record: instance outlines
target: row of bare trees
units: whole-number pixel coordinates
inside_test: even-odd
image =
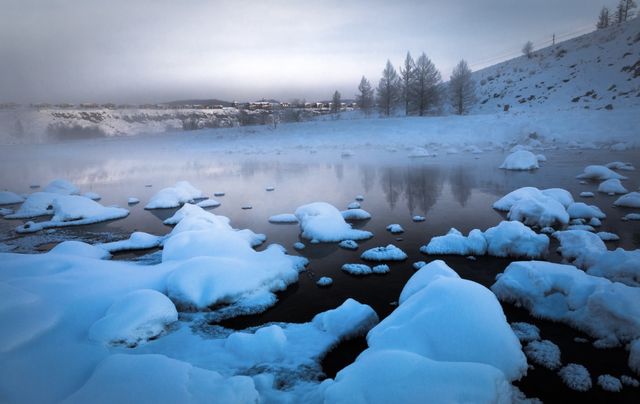
[[[455,113],[460,114],[466,113],[475,101],[475,83],[472,77],[472,73],[467,63],[462,59],[455,68],[448,83],[443,83],[440,73],[431,60],[423,53],[414,61],[409,51],[398,73],[392,63],[388,60],[375,90],[369,81],[363,76],[358,87],[358,93],[355,98],[359,108],[368,114],[377,106],[381,114],[387,116],[392,115],[402,107],[406,115],[415,115],[422,116],[438,111],[447,98]]]
[[[635,10],[637,7],[635,0],[620,0],[613,13],[612,14],[610,8],[604,7],[602,8],[598,17],[598,20],[596,25],[597,29],[603,29],[609,27],[610,25],[623,23],[634,17]]]

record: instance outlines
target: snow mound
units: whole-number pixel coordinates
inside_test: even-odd
[[[342,271],[346,272],[352,275],[368,275],[373,273],[373,271],[371,267],[365,264],[349,263],[342,265],[341,270],[342,268]]]
[[[325,287],[329,286],[333,284],[333,279],[329,277],[321,277],[316,283],[317,285],[321,287]]]
[[[97,201],[101,199],[101,196],[98,194],[94,192],[86,192],[81,196],[84,196],[86,198],[93,199],[91,200]]]
[[[357,201],[352,201],[354,202],[349,203],[347,207],[347,209],[357,209],[361,208],[361,204]]]
[[[157,209],[176,208],[186,203],[194,202],[194,200],[203,197],[203,193],[186,181],[179,181],[172,187],[164,188],[154,195],[144,209]]]
[[[569,215],[565,209],[575,202],[572,196],[567,190],[559,188],[554,188],[541,190],[534,187],[522,187],[509,193],[494,203],[492,208],[502,211],[508,211],[508,219],[521,221],[528,225],[543,227],[549,227],[553,225],[566,225],[569,221]]]
[[[640,220],[640,213],[628,213],[630,214],[626,214],[622,219],[623,221],[627,221],[631,220],[636,221]]]
[[[404,230],[400,224],[391,224],[386,227],[386,230],[393,234],[400,234],[404,232]]]
[[[360,303],[353,299],[347,298],[339,307],[320,313],[313,318],[311,322],[317,329],[330,334],[342,340],[365,334],[380,321],[375,311],[370,306]]]
[[[484,233],[485,238],[487,242],[487,254],[500,257],[507,257],[507,256],[536,258],[545,254],[549,244],[549,238],[545,235],[536,233],[522,223],[514,221],[502,221],[498,226],[487,229]]]
[[[585,332],[608,346],[623,344],[640,337],[640,308],[632,303],[640,298],[640,289],[619,283],[613,283],[604,278],[589,275],[573,266],[537,261],[513,262],[506,269],[503,274],[499,275],[496,282],[491,288],[500,300],[523,307],[537,317],[562,322]]]
[[[600,184],[598,188],[598,192],[609,194],[611,195],[616,194],[625,194],[629,192],[621,183],[619,179],[609,179],[604,181]]]
[[[293,244],[294,249],[299,250],[301,250],[305,248],[306,247],[304,243],[300,242],[297,242]]]
[[[435,254],[468,255],[485,255],[487,248],[487,242],[483,234],[480,230],[476,229],[471,230],[466,238],[456,229],[452,227],[446,235],[433,237],[426,246],[421,246],[420,251],[427,254]]]
[[[202,208],[212,208],[220,206],[221,204],[220,202],[214,199],[207,199],[196,203],[196,205]]]
[[[95,245],[111,253],[123,251],[149,249],[159,247],[164,239],[164,237],[154,235],[144,232],[133,232],[128,239],[105,243]]]
[[[178,313],[173,303],[164,295],[158,291],[147,289],[142,289],[130,293],[117,300],[110,306],[105,315],[91,326],[89,333],[91,339],[109,344],[124,344],[130,347],[158,336],[165,331],[166,327],[178,320]]]
[[[269,217],[268,221],[271,223],[275,223],[282,224],[280,223],[293,224],[297,224],[298,220],[294,214],[284,213],[286,214],[280,214]]]
[[[593,197],[596,195],[592,192],[587,191],[579,193],[580,197],[589,198],[589,197]]]
[[[358,208],[349,208],[348,210],[344,211],[341,212],[342,216],[343,216],[344,220],[354,221],[363,220],[367,220],[371,218],[371,214],[368,212],[362,209]]]
[[[459,275],[442,260],[436,260],[426,264],[421,265],[416,269],[419,269],[407,282],[401,292],[399,299],[399,304],[402,304],[413,295],[423,289],[436,279],[443,277],[459,278]]]
[[[572,204],[567,207],[567,212],[571,219],[579,218],[588,219],[595,218],[602,219],[606,218],[606,214],[603,213],[597,206],[593,205],[587,205],[581,202],[577,202]]]
[[[592,383],[590,375],[587,369],[582,365],[571,363],[562,368],[558,373],[565,385],[574,390],[584,392],[590,390],[592,386]]]
[[[60,196],[60,194],[45,192],[37,192],[27,196],[27,197],[23,204],[12,214],[4,216],[9,219],[23,219],[46,215],[51,215],[53,211],[52,205],[54,200]]]
[[[609,232],[599,232],[595,234],[602,240],[605,241],[616,241],[620,240],[620,238],[617,234]]]
[[[80,193],[80,189],[70,182],[66,180],[62,179],[57,179],[52,181],[46,186],[42,190],[42,192],[59,194],[62,195],[76,195]]]
[[[623,207],[636,208],[640,208],[640,192],[632,192],[618,198],[614,203],[615,206]]]
[[[423,147],[415,147],[410,150],[408,157],[415,158],[429,157],[433,157],[437,156],[437,154],[430,151]]]
[[[548,340],[533,340],[525,347],[524,351],[527,357],[537,364],[551,370],[555,370],[561,366],[561,361],[560,359],[561,355],[560,348],[552,342]]]
[[[397,247],[391,244],[390,244],[385,247],[377,247],[364,251],[361,255],[361,259],[371,261],[402,261],[408,258],[407,254]]]
[[[231,334],[225,341],[225,349],[244,359],[249,359],[256,360],[260,362],[273,362],[282,360],[287,342],[287,338],[282,328],[276,324],[259,328],[255,333],[237,332]]]
[[[338,209],[328,203],[322,202],[316,202],[310,204],[304,205],[296,209],[295,216],[298,218],[302,232],[302,237],[309,239],[312,243],[323,242],[339,242],[345,240],[361,240],[370,238],[374,235],[367,231],[352,229],[350,225],[346,223],[342,215]]]
[[[339,247],[350,250],[354,250],[358,249],[358,245],[356,241],[352,240],[344,240],[339,243]]]
[[[532,324],[524,322],[515,322],[510,325],[515,334],[521,342],[529,342],[533,341],[540,340],[540,331],[538,327]]]
[[[539,168],[539,162],[536,155],[526,150],[518,150],[508,155],[500,167],[501,169],[512,170],[531,170]]]
[[[629,162],[625,162],[615,161],[616,162],[611,162],[605,165],[605,167],[606,167],[613,170],[634,171],[635,167],[630,163]]]
[[[8,191],[0,191],[0,205],[4,205],[22,203],[25,199],[21,196],[15,193]]]
[[[92,224],[100,222],[118,219],[128,216],[129,211],[122,208],[110,207],[106,207],[97,202],[85,197],[74,195],[59,195],[52,200],[52,210],[53,216],[50,221],[36,222],[38,223],[29,222],[16,228],[16,232],[25,233],[35,232],[44,229],[56,227],[63,227]]]
[[[418,215],[414,215],[412,218],[413,221],[416,222],[423,222],[427,219],[423,216]]]
[[[579,175],[575,178],[581,179],[598,180],[619,179],[617,180],[627,179],[627,177],[621,175],[604,166],[600,165],[590,165],[585,168],[582,174]]]
[[[60,243],[53,247],[47,254],[55,254],[70,255],[80,257],[103,260],[111,257],[110,253],[101,248],[82,242],[73,240],[69,240]]]
[[[134,355],[114,354],[101,362],[83,386],[64,401],[70,403],[134,403],[138,402],[193,403],[209,401],[213,396],[218,402],[254,403],[259,400],[259,395],[251,378],[247,376],[233,376],[226,379],[217,372],[196,367],[188,363],[155,354]]]
[[[372,272],[376,274],[385,274],[390,272],[390,269],[388,265],[384,264],[380,264],[372,267]]]
[[[604,374],[597,377],[597,383],[603,390],[611,392],[620,392],[622,389],[622,382],[617,378],[613,376],[608,374]]]

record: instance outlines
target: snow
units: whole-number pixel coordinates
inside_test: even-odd
[[[487,229],[483,234],[487,242],[487,254],[500,257],[512,256],[517,257],[526,257],[535,258],[546,254],[549,243],[549,238],[543,234],[537,234],[526,226],[519,222],[511,221],[502,221],[498,226]]]
[[[54,200],[60,196],[59,194],[44,192],[37,192],[27,196],[26,200],[22,204],[13,214],[6,215],[5,217],[9,219],[21,219],[37,217],[37,216],[50,215],[53,213],[52,206]]]
[[[372,272],[376,274],[385,274],[390,272],[390,269],[388,265],[384,264],[380,264],[372,267]]]
[[[621,175],[604,166],[598,165],[590,165],[584,168],[584,172],[575,178],[581,179],[598,180],[619,179],[617,180],[627,179],[627,177]]]
[[[286,213],[284,214],[279,214],[269,217],[268,221],[271,223],[280,223],[295,224],[299,223],[297,218],[294,214]]]
[[[13,192],[7,191],[0,191],[0,205],[4,205],[21,203],[24,202],[24,198],[21,196]]]
[[[138,198],[134,197],[129,197],[127,201],[128,204],[131,205],[137,204],[141,201]]]
[[[491,288],[500,300],[523,307],[536,317],[562,322],[578,329],[597,339],[598,343],[613,346],[626,343],[640,337],[640,309],[633,302],[640,298],[640,289],[619,283],[613,283],[606,279],[589,275],[573,266],[537,261],[513,262],[506,269],[503,274],[499,275],[496,282]]]
[[[416,222],[422,222],[426,220],[427,219],[423,216],[418,215],[414,215],[412,218],[413,221]]]
[[[592,226],[588,225],[581,224],[579,225],[571,225],[566,228],[568,230],[582,230],[591,232],[595,232],[595,230]]]
[[[627,375],[622,375],[620,378],[621,382],[625,385],[631,387],[636,387],[634,388],[640,387],[640,381],[634,378]]]
[[[344,211],[341,212],[342,216],[343,216],[344,220],[352,221],[367,220],[371,218],[371,214],[368,212],[362,209],[358,208],[349,208],[348,210]]]
[[[216,197],[220,197],[225,196],[225,192],[217,191],[219,192],[214,192],[214,196]]]
[[[397,247],[391,244],[390,244],[385,247],[377,247],[369,249],[365,251],[361,254],[361,259],[371,261],[402,261],[408,258],[407,254]]]
[[[592,383],[590,375],[588,371],[584,366],[574,363],[570,363],[561,369],[558,373],[565,385],[574,390],[583,392],[591,389]]]
[[[355,201],[348,204],[347,209],[357,209],[361,208],[361,204],[357,201]]]
[[[253,403],[258,401],[259,395],[251,378],[247,376],[236,376],[225,378],[217,372],[195,367],[185,362],[169,358],[163,355],[137,355],[115,354],[108,357],[98,365],[85,384],[65,401],[69,403],[134,403],[138,402],[191,403],[205,402],[214,397],[218,402]]]
[[[459,275],[442,260],[436,260],[426,264],[422,261],[419,261],[424,265],[418,265],[416,269],[419,269],[406,283],[401,292],[399,299],[399,304],[403,304],[407,300],[414,294],[420,291],[431,283],[435,279],[443,277],[459,278]]]
[[[598,188],[598,192],[609,194],[611,195],[616,194],[625,194],[629,192],[621,183],[619,179],[612,178],[604,181],[600,184]]]
[[[271,192],[275,190],[275,187],[273,186],[268,186],[264,189],[268,192]]]
[[[404,230],[400,224],[391,224],[386,227],[387,228],[385,229],[393,234],[400,234],[404,232]]]
[[[588,191],[584,191],[579,194],[580,196],[586,198],[593,197],[596,195],[592,192]]]
[[[631,192],[618,198],[614,203],[615,206],[633,208],[640,208],[640,192]]]
[[[339,247],[350,250],[356,250],[358,247],[358,245],[356,241],[352,240],[344,240],[339,243]]]
[[[483,234],[480,230],[476,229],[471,230],[468,236],[464,236],[456,229],[452,227],[446,235],[433,237],[427,245],[421,247],[420,251],[427,254],[434,254],[471,255],[485,255],[487,248],[487,242]]]
[[[333,279],[329,277],[321,277],[316,283],[317,285],[321,287],[325,287],[329,286],[333,284]]]
[[[523,343],[540,340],[540,331],[538,327],[532,324],[524,322],[515,322],[511,323],[511,327],[518,339]]]
[[[346,240],[362,240],[370,238],[374,235],[367,231],[352,229],[350,225],[346,223],[339,210],[327,203],[323,202],[317,202],[304,205],[295,210],[295,215],[299,220],[303,238],[310,239],[312,243],[323,242],[338,242]]]
[[[212,208],[220,206],[221,204],[220,202],[214,199],[208,199],[197,202],[196,205],[202,208]]]
[[[300,242],[295,242],[293,246],[295,250],[301,250],[305,248],[306,247],[304,243]]]
[[[417,270],[421,268],[426,265],[426,262],[424,261],[416,261],[418,262],[414,262],[412,265],[415,270]]]
[[[528,151],[524,150],[519,150],[514,152],[507,156],[500,168],[508,170],[531,170],[539,168],[539,162],[536,156],[532,153]]]
[[[194,199],[203,198],[203,193],[186,181],[179,181],[172,187],[165,188],[161,190],[151,198],[149,202],[145,207],[145,209],[157,209],[176,208],[186,203],[194,202]]]
[[[347,339],[361,335],[366,333],[379,322],[378,316],[370,306],[360,303],[353,299],[349,298],[342,305],[337,308],[320,313],[313,318],[311,322],[316,328],[324,332],[337,336],[341,339]]]
[[[87,258],[103,260],[111,257],[110,253],[104,249],[83,242],[72,240],[68,240],[60,243],[53,247],[47,254],[66,255],[70,255]]]
[[[361,202],[364,201],[364,196],[362,195],[357,195],[354,199],[357,201]]]
[[[535,340],[528,343],[524,350],[527,357],[537,364],[551,370],[555,370],[561,366],[561,362],[560,358],[561,354],[559,347],[549,340]]]
[[[571,219],[578,218],[590,219],[596,217],[594,218],[603,219],[607,217],[597,206],[593,205],[587,205],[581,202],[577,202],[572,204],[567,207],[567,212]]]
[[[509,212],[507,217],[511,220],[517,220],[532,226],[547,227],[554,225],[566,225],[569,221],[569,215],[566,210],[574,201],[570,193],[564,189],[554,188],[541,190],[534,187],[522,187],[511,192],[500,199],[493,204],[493,208],[497,210]]]
[[[104,316],[93,324],[89,331],[89,337],[93,340],[109,344],[124,344],[130,347],[158,336],[165,331],[166,327],[178,320],[178,313],[173,303],[163,294],[154,290],[146,289],[141,289],[127,294],[113,303],[106,312]]]
[[[616,241],[620,240],[620,238],[617,234],[609,232],[599,232],[595,234],[602,240],[605,241]]]
[[[346,272],[352,275],[368,275],[373,273],[373,271],[371,267],[365,264],[349,263],[342,265],[341,270],[342,268],[342,271]]]
[[[624,221],[633,220],[635,221],[640,220],[640,213],[628,213],[630,214],[626,214],[622,219]]]
[[[95,245],[111,253],[123,251],[149,249],[159,247],[162,243],[165,237],[158,236],[143,232],[133,232],[128,239],[105,243]]]
[[[51,220],[35,223],[29,222],[16,228],[17,233],[30,233],[49,228],[83,225],[118,219],[128,216],[129,211],[125,209],[113,207],[106,207],[88,198],[76,195],[57,195],[52,202],[52,211],[53,215]],[[19,215],[20,209],[15,215]],[[29,197],[25,203],[29,202]]]
[[[602,224],[601,220],[595,217],[592,217],[589,222],[588,224],[591,226],[598,227],[602,225]]]
[[[604,166],[610,169],[617,170],[629,171],[633,171],[636,169],[635,168],[632,164],[628,162],[615,161],[607,164]]]
[[[42,192],[49,193],[53,193],[63,195],[76,195],[80,193],[80,189],[70,182],[66,180],[62,179],[57,179],[52,181],[46,186],[42,190]]]
[[[97,201],[101,199],[101,196],[98,194],[94,192],[85,192],[82,196],[86,198],[93,199],[91,200]]]
[[[597,379],[597,384],[604,390],[610,392],[620,392],[622,389],[622,382],[617,378],[609,374],[599,375]]]

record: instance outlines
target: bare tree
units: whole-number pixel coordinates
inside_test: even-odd
[[[356,102],[359,108],[367,115],[369,115],[374,104],[374,95],[373,90],[369,81],[363,76],[360,83],[358,87],[359,92],[356,96]]]
[[[475,83],[472,77],[472,73],[465,60],[461,60],[454,69],[450,78],[449,85],[449,92],[450,100],[455,112],[460,115],[466,113],[476,100],[475,91]]]
[[[332,100],[331,109],[331,113],[339,113],[341,109],[341,94],[336,90],[333,95]]]
[[[411,87],[413,84],[415,73],[415,62],[408,51],[405,59],[404,66],[400,68],[400,75],[402,86],[402,98],[405,104],[405,115],[409,115],[411,95]]]
[[[627,22],[626,21],[633,17],[633,9],[637,8],[637,3],[633,0],[621,0],[616,8],[615,19],[617,23]]]
[[[389,60],[388,60],[377,88],[378,105],[380,110],[384,115],[389,116],[393,111],[399,102],[401,93],[401,85],[399,77],[395,69]]]
[[[527,56],[527,58],[531,58],[532,57],[532,53],[534,49],[533,43],[531,41],[527,41],[523,47],[522,50],[523,54]]]
[[[600,12],[596,26],[597,29],[603,29],[608,27],[610,22],[609,10],[607,7],[603,7]]]
[[[440,93],[441,75],[434,65],[423,52],[416,62],[413,84],[411,87],[411,98],[417,110],[418,115],[422,116],[432,108],[438,105],[440,100]]]

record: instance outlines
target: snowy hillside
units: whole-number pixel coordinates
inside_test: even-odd
[[[473,74],[477,84],[478,103],[474,108],[474,113],[492,113],[504,110],[507,104],[510,111],[586,109],[602,109],[635,107],[640,106],[640,17],[621,25],[617,25],[590,33],[534,52],[530,59],[523,56],[477,71]]]

